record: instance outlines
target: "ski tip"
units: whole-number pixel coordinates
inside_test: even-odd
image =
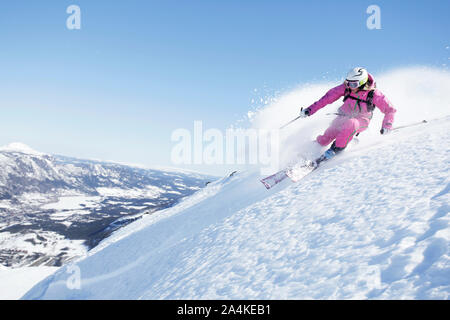
[[[272,187],[264,181],[262,180],[260,180],[261,182],[266,188],[268,190]]]

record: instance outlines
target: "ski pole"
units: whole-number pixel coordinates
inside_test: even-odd
[[[348,116],[348,115],[340,113],[328,113],[325,115],[331,115],[344,116]]]
[[[290,124],[294,122],[300,118],[306,117],[306,116],[302,114],[303,108],[301,108],[301,114],[297,117],[284,125],[278,129],[280,129],[280,130],[284,128]]]
[[[280,130],[284,128],[290,124],[294,122],[300,118],[302,117],[300,116],[298,116],[298,117],[292,120],[286,124],[279,128]]]
[[[420,122],[418,122],[410,124],[397,127],[393,128],[392,131],[398,130],[404,128],[410,127],[422,124],[428,123],[428,121],[427,120],[423,120]]]

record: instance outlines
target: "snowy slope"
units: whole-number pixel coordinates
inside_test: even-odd
[[[64,267],[28,292],[23,299],[329,299],[448,299],[450,294],[449,223],[450,195],[450,151],[447,145],[450,138],[450,118],[446,117],[428,124],[402,130],[385,137],[366,136],[370,143],[354,145],[334,162],[328,163],[298,184],[285,181],[268,192],[259,181],[259,172],[246,172],[222,179],[171,208],[163,210],[129,225],[107,239],[76,265],[80,269],[81,289],[68,289],[67,282],[74,275],[70,266]]]
[[[29,267],[13,269],[14,268],[7,268],[0,265],[0,300],[15,300],[19,299],[38,282],[44,279],[56,271],[59,267]]]

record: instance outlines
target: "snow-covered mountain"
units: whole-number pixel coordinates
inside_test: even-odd
[[[58,266],[77,256],[81,256],[118,228],[147,214],[173,205],[182,198],[195,192],[204,186],[212,177],[184,171],[154,170],[112,163],[50,155],[35,151],[19,142],[0,148],[0,264],[11,267],[43,265]]]
[[[30,299],[450,299],[450,227],[450,153],[448,142],[450,138],[449,95],[450,75],[445,71],[427,68],[408,68],[387,73],[378,77],[379,87],[389,98],[397,109],[395,127],[427,119],[428,123],[402,129],[380,137],[381,114],[376,112],[370,127],[339,156],[296,184],[286,180],[268,191],[259,181],[260,170],[248,170],[211,183],[205,188],[170,208],[158,211],[126,226],[104,240],[84,257],[62,268],[30,290],[23,298]],[[323,95],[334,83],[302,86],[275,99],[270,104],[250,112],[253,128],[278,128],[298,115],[299,106],[307,106]],[[323,131],[334,117],[327,115],[338,107],[339,102],[307,119],[292,124],[280,134],[281,163],[286,163],[297,153],[314,158],[325,150],[312,142],[319,132]]]
[[[85,258],[76,262],[81,281],[79,289],[70,289],[66,282],[73,277],[73,266],[65,267],[33,288],[24,298],[29,299],[290,299],[351,299],[355,298],[448,299],[450,294],[449,257],[450,150],[446,146],[450,138],[450,118],[399,131],[370,144],[361,143],[337,160],[327,164],[296,185],[287,180],[269,191],[259,182],[258,172],[241,173],[216,182],[171,208],[163,210],[129,225],[104,241]]]

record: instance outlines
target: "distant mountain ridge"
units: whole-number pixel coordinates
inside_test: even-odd
[[[149,184],[160,186],[164,186],[168,176],[176,181],[182,182],[186,179],[193,181],[205,179],[204,175],[194,173],[167,171],[140,168],[116,163],[80,159],[56,155],[49,155],[35,152],[31,153],[16,150],[0,149],[0,166],[2,170],[0,176],[0,199],[8,198],[26,192],[46,192],[56,189],[75,189],[90,194],[97,194],[96,188],[102,187],[141,188]],[[174,190],[181,189],[173,185]],[[201,183],[195,185],[201,186]]]
[[[0,149],[0,263],[7,266],[26,265],[43,260],[39,253],[30,255],[28,244],[44,242],[61,237],[65,239],[80,241],[91,248],[120,226],[129,222],[126,216],[133,216],[130,221],[139,218],[141,214],[150,213],[160,209],[170,207],[184,197],[193,193],[215,178],[192,172],[171,170],[167,171],[142,168],[109,162],[79,159],[64,156],[44,154],[20,143],[14,143]],[[14,237],[20,243],[27,242],[27,246],[22,245],[17,248],[3,246]],[[65,259],[51,259],[44,264],[50,265],[62,263]]]

